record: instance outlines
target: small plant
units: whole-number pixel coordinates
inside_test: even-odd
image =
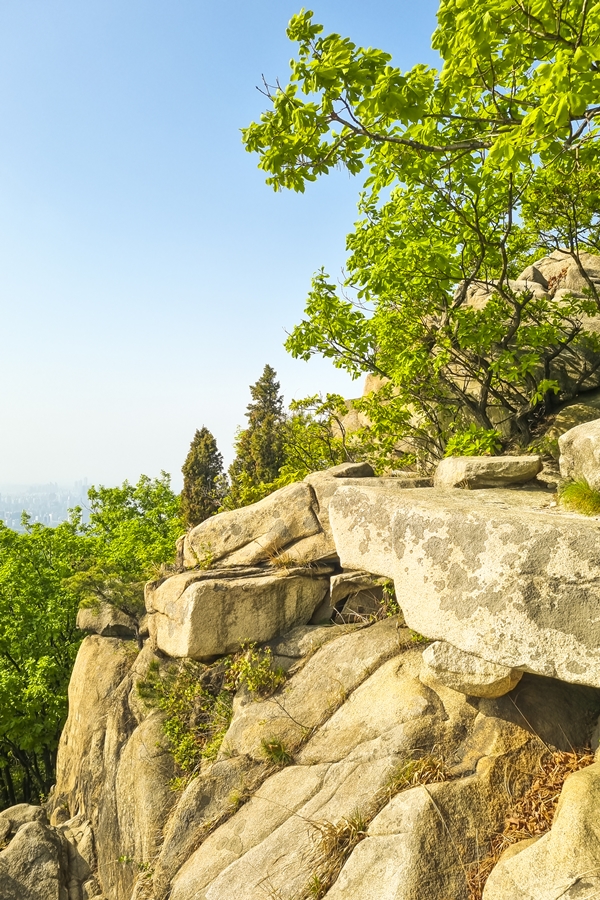
[[[196,559],[198,568],[202,570],[208,570],[212,568],[215,561],[214,552],[210,543],[203,543],[200,544],[199,552],[192,548],[192,551]]]
[[[366,817],[358,810],[335,823],[329,822],[315,822],[311,823],[318,833],[318,842],[312,858],[314,870],[304,892],[304,897],[316,900],[323,898],[337,878],[346,861],[358,843],[366,837],[368,825],[371,817]]]
[[[422,757],[406,760],[398,764],[390,773],[385,790],[388,799],[409,788],[424,784],[446,782],[450,777],[449,770],[443,758],[429,754]]]
[[[245,685],[249,691],[263,698],[270,696],[280,686],[285,682],[285,672],[279,667],[274,668],[271,648],[258,648],[255,642],[245,642],[242,646],[240,651],[229,665],[228,676],[228,683],[236,691],[240,686]]]
[[[456,432],[448,439],[444,453],[445,457],[456,456],[485,456],[494,455],[502,449],[501,437],[497,429],[485,429],[472,423],[466,430]]]
[[[384,618],[390,618],[402,614],[402,611],[396,597],[394,583],[390,580],[386,580],[382,586],[382,590],[381,611],[380,616]]]
[[[409,629],[411,642],[417,644],[421,644],[428,643],[429,639],[419,633]]]
[[[265,758],[279,767],[283,767],[289,765],[293,762],[293,755],[280,738],[274,736],[269,738],[261,740],[261,746],[262,752]]]
[[[600,515],[600,492],[594,489],[583,479],[579,479],[565,484],[560,488],[558,493],[560,505],[569,510],[590,516]]]
[[[176,790],[183,788],[198,769],[203,759],[215,759],[218,753],[232,718],[233,691],[227,683],[225,666],[221,663],[210,667],[189,660],[178,666],[172,666],[162,672],[157,662],[151,663],[146,679],[138,683],[138,692],[147,705],[160,709],[165,713],[163,728],[179,773],[170,786]]]

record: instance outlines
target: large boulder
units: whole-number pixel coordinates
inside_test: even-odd
[[[423,653],[423,659],[431,674],[439,681],[447,686],[468,696],[495,698],[510,692],[519,682],[523,673],[513,668],[491,663],[476,656],[462,651],[443,641],[438,641],[430,645]]]
[[[522,456],[478,457],[470,456],[445,458],[438,464],[435,474],[434,487],[449,488],[463,487],[468,488],[483,488],[504,487],[514,484],[522,484],[533,480],[542,469],[542,457],[535,455]]]
[[[137,626],[134,618],[107,602],[100,602],[91,606],[80,608],[77,615],[76,625],[78,629],[91,634],[96,634],[106,637],[134,638],[137,633]]]
[[[470,492],[421,489],[399,493],[359,486],[340,488],[329,510],[341,564],[394,578],[397,598],[409,627],[429,638],[447,641],[459,649],[498,664],[582,684],[600,687],[600,624],[597,613],[600,602],[600,522],[580,516],[563,514],[549,508],[549,497],[544,492],[503,490]]]
[[[490,874],[483,895],[484,900],[579,900],[596,897],[600,891],[600,835],[597,824],[600,801],[600,763],[596,763],[569,776],[565,782],[550,832],[533,843],[527,842],[512,848],[512,853],[504,855]]]
[[[184,567],[189,568],[209,566],[218,562],[220,566],[251,566],[275,556],[290,544],[320,532],[321,528],[314,509],[314,497],[309,484],[297,483],[286,487],[249,506],[219,514],[204,521],[190,531],[184,541]]]
[[[0,897],[4,900],[68,900],[68,856],[64,842],[56,831],[38,821],[30,821],[22,825],[6,849],[0,853]]]
[[[560,462],[560,470],[563,478],[571,480],[584,479],[593,489],[600,490],[600,418],[576,426],[568,431],[559,438]]]
[[[145,590],[151,637],[158,649],[172,657],[206,660],[235,651],[246,641],[265,642],[299,624],[307,624],[328,590],[330,569],[322,568],[293,569],[272,573],[260,570],[232,577],[228,572],[189,572],[173,576],[160,583],[150,583]]]

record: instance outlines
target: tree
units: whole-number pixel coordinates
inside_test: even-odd
[[[231,481],[231,488],[225,504],[227,508],[235,508],[255,501],[248,496],[254,496],[253,491],[261,485],[271,483],[276,479],[285,460],[284,444],[285,414],[279,383],[276,379],[276,372],[271,366],[265,365],[262,375],[256,383],[250,387],[252,401],[247,408],[248,427],[238,432],[235,443],[236,456],[229,470]]]
[[[226,491],[226,479],[223,468],[223,459],[211,432],[204,425],[201,430],[196,430],[189,452],[182,468],[184,479],[181,501],[181,514],[187,526],[192,528],[218,511]]]
[[[67,710],[67,690],[73,663],[83,635],[75,629],[79,604],[107,600],[138,617],[143,610],[143,582],[157,573],[155,567],[173,562],[176,538],[184,528],[179,516],[179,499],[171,490],[168,477],[164,472],[158,480],[141,476],[136,486],[126,482],[119,488],[90,488],[90,522],[84,525],[81,509],[72,510],[70,520],[53,528],[34,523],[24,514],[25,531],[19,534],[0,523],[0,806],[43,799],[54,781],[56,750]]]
[[[355,230],[348,238],[347,277],[342,294],[322,270],[314,279],[303,320],[285,344],[293,356],[306,359],[317,352],[357,377],[367,371],[389,379],[389,389],[363,402],[377,434],[404,440],[406,461],[443,453],[448,440],[475,427],[483,434],[500,429],[527,445],[533,428],[560,403],[594,386],[600,359],[600,343],[584,322],[600,313],[598,285],[588,277],[585,296],[554,299],[514,283],[522,266],[561,246],[586,278],[582,252],[600,252],[599,190],[600,2],[591,0],[441,0],[433,43],[444,61],[441,72],[419,64],[407,73],[393,66],[388,53],[363,48],[335,34],[325,36],[308,11],[292,18],[287,35],[299,45],[288,86],[264,87],[272,107],[243,133],[247,150],[257,152],[270,185],[304,192],[305,186],[338,165],[366,176]],[[490,287],[488,302],[479,306],[471,301],[474,287]],[[560,370],[574,374],[566,384]]]

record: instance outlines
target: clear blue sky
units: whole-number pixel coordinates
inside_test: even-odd
[[[311,186],[305,195],[274,194],[241,144],[239,129],[258,117],[266,102],[255,89],[262,77],[286,79],[293,48],[285,36],[285,25],[301,4],[287,0],[207,3],[201,0],[4,0],[0,7],[0,299],[2,314],[0,365],[0,482],[72,481],[87,476],[92,482],[110,484],[167,469],[179,485],[181,465],[196,427],[209,426],[228,462],[236,425],[243,424],[249,389],[267,361],[277,369],[286,400],[322,390],[355,395],[362,389],[324,361],[294,362],[281,347],[287,331],[300,319],[312,273],[322,265],[336,277],[344,262],[344,239],[354,220],[359,184],[340,172]],[[362,44],[388,49],[403,69],[420,61],[435,64],[429,38],[435,25],[436,2],[321,0],[313,5],[316,20]]]

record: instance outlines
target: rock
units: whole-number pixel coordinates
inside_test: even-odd
[[[588,283],[581,273],[576,261],[569,251],[559,249],[528,267],[524,271],[519,277],[519,281],[529,281],[541,285],[552,296],[563,290],[572,293],[580,293],[588,287]],[[600,256],[584,252],[579,255],[582,266],[594,283],[600,282]]]
[[[39,806],[22,803],[6,809],[0,812],[0,820],[6,820],[9,824],[11,833],[15,834],[22,825],[32,822],[39,822],[43,824],[48,824],[48,820],[46,812],[44,808]]]
[[[67,810],[77,818],[63,824],[80,835],[77,850],[85,860],[91,847],[84,842],[86,822],[91,826],[98,868],[94,871],[102,895],[110,900],[130,900],[139,870],[153,863],[158,853],[168,815],[177,798],[169,785],[175,773],[173,758],[166,751],[158,712],[145,708],[136,691],[136,684],[147,677],[150,664],[164,664],[162,657],[157,657],[148,643],[140,653],[132,642],[92,635],[84,640],[76,660],[69,689],[69,716],[59,744],[56,785],[50,803],[53,822],[57,811]]]
[[[367,621],[382,612],[382,604],[384,597],[384,579],[375,577],[366,572],[343,572],[332,577],[330,583],[330,604],[333,611],[337,612],[337,619],[342,622]]]
[[[530,456],[472,457],[448,457],[438,464],[434,478],[434,486],[441,488],[454,488],[458,487],[477,488],[505,487],[512,484],[522,484],[534,479],[542,469],[541,456],[529,455]]]
[[[65,848],[59,836],[54,830],[38,821],[24,822],[7,848],[0,853],[0,897],[4,900],[67,900],[68,866]]]
[[[246,641],[265,642],[299,624],[306,624],[327,592],[329,583],[328,569],[302,569],[276,574],[263,574],[252,577],[224,578],[201,572],[176,575],[159,584],[147,586],[146,603],[149,614],[152,639],[160,650],[170,656],[205,660],[235,651]]]
[[[520,668],[573,683],[600,686],[600,624],[596,613],[600,600],[599,524],[596,520],[549,510],[547,494],[524,491],[444,491],[421,489],[396,493],[359,486],[340,488],[329,509],[337,548],[343,567],[359,568],[394,578],[396,595],[409,627],[431,639],[444,640],[460,649],[509,668]]]
[[[259,502],[243,508],[218,514],[204,521],[190,531],[184,540],[183,559],[186,568],[213,564],[218,561],[221,566],[251,566],[268,559],[296,541],[319,533],[321,528],[313,506],[314,496],[309,484],[297,483],[283,488]]]
[[[160,900],[168,895],[170,882],[173,877],[217,823],[226,820],[250,791],[266,768],[266,764],[255,766],[245,757],[236,757],[216,762],[189,783],[182,795],[165,829],[162,847],[154,868],[153,886],[156,900]]]
[[[354,478],[373,477],[375,474],[371,465],[367,462],[346,462],[321,471],[323,474],[329,477],[340,478]],[[307,481],[312,476],[307,476]],[[321,473],[312,473],[316,475]]]
[[[561,436],[573,428],[581,424],[595,420],[600,418],[600,409],[582,402],[581,402],[572,404],[564,408],[555,416],[553,424],[546,433],[545,437],[550,440],[556,440]]]
[[[134,619],[111,604],[106,602],[99,602],[98,604],[88,607],[80,608],[77,615],[77,628],[82,631],[106,637],[135,638],[137,631],[137,626]]]
[[[295,748],[304,740],[306,733],[320,725],[370,673],[399,649],[401,640],[393,620],[386,620],[366,629],[355,630],[321,646],[286,684],[279,696],[261,701],[239,698],[234,706],[234,717],[222,745],[221,756],[246,755],[260,761],[265,759],[261,743],[263,738],[277,737],[289,748]]]
[[[488,662],[472,654],[463,652],[443,641],[438,641],[430,645],[423,653],[423,659],[433,676],[447,686],[468,696],[496,698],[510,692],[519,682],[523,673],[515,669]]]
[[[584,479],[594,490],[600,490],[600,419],[578,425],[559,437],[560,463],[560,469],[562,477],[569,480]]]
[[[576,900],[596,896],[600,889],[600,835],[597,828],[597,810],[600,803],[600,764],[598,762],[569,776],[565,781],[551,830],[538,840],[514,854],[502,857],[490,874],[483,893],[484,900],[557,900]]]

